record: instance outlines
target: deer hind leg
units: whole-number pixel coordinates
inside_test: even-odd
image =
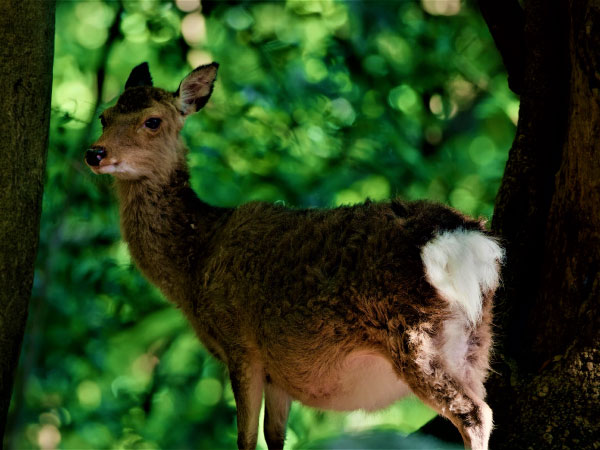
[[[264,377],[263,369],[262,365],[251,361],[237,361],[230,363],[229,369],[232,388],[236,404],[237,414],[237,418],[238,438],[237,442],[239,450],[253,450],[256,448],[259,418],[262,400]]]
[[[475,450],[487,450],[492,426],[492,411],[482,398],[483,380],[475,380],[465,375],[468,371],[461,374],[456,371],[456,363],[448,360],[447,349],[442,345],[437,344],[428,331],[418,330],[409,333],[409,352],[403,372],[403,378],[418,397],[448,419],[457,427],[463,438],[465,447]]]
[[[474,328],[462,317],[454,315],[444,321],[441,336],[436,336],[434,343],[441,351],[437,351],[447,370],[464,384],[480,398],[485,398],[485,389],[484,384],[489,368],[489,351],[491,343],[491,336],[490,325],[491,319],[488,305],[484,305],[483,321]]]
[[[486,392],[484,385],[486,379],[489,371],[489,360],[490,350],[492,343],[491,320],[491,295],[488,295],[483,307],[483,321],[474,329],[467,330],[467,343],[465,380],[473,391],[481,398],[485,398]]]
[[[280,388],[274,385],[267,380],[265,387],[265,406],[264,429],[265,437],[267,444],[269,450],[279,450],[283,449],[284,445],[286,426],[290,408],[291,400],[288,394]]]

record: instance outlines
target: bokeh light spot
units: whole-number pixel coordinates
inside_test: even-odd
[[[518,122],[520,103],[518,100],[512,100],[508,102],[505,108],[506,115],[507,114],[511,121],[516,126]]]
[[[455,15],[459,13],[461,9],[461,5],[460,0],[421,0],[422,8],[428,13],[432,15],[444,15],[446,16]]]
[[[469,106],[476,95],[475,86],[470,82],[459,76],[458,76],[449,82],[449,89],[452,100],[456,102],[461,108],[465,108]]]
[[[432,113],[441,119],[446,119],[454,117],[458,111],[458,106],[456,102],[450,99],[444,99],[440,94],[435,94],[431,96],[429,103],[429,108]]]
[[[483,190],[480,179],[477,175],[472,175],[466,177],[459,181],[458,185],[449,195],[449,199],[452,206],[468,214],[474,214],[477,210]]]
[[[76,391],[78,400],[82,407],[92,410],[98,408],[101,402],[102,398],[101,390],[98,385],[94,382],[89,380],[85,380],[79,384]]]
[[[190,49],[187,54],[187,61],[189,65],[193,68],[203,65],[211,63],[213,59],[212,55],[208,52],[202,50],[196,49]]]
[[[180,10],[184,12],[190,12],[194,11],[199,8],[200,8],[201,4],[200,0],[175,0],[176,7]]]
[[[413,113],[417,109],[419,96],[410,86],[404,84],[404,85],[399,86],[392,89],[389,94],[388,99],[390,106],[407,114]]]
[[[390,183],[385,177],[377,175],[373,175],[368,177],[360,182],[359,182],[358,186],[362,195],[367,198],[377,201],[388,199],[390,195]]]
[[[319,59],[310,58],[305,64],[305,71],[307,80],[315,83],[320,81],[327,77],[328,73],[327,66]]]
[[[468,213],[472,212],[475,208],[477,201],[473,195],[468,189],[462,188],[457,188],[452,191],[449,196],[450,202],[452,206],[464,212]]]
[[[429,107],[431,112],[436,115],[442,115],[443,113],[443,102],[441,97],[439,94],[435,94],[431,96],[429,103]]]
[[[98,1],[91,1],[89,2],[78,2],[75,6],[75,14],[80,22],[87,25],[91,25],[97,28],[107,28],[112,24],[116,11],[106,3]]]
[[[316,143],[320,143],[324,138],[324,133],[321,127],[314,125],[313,125],[308,128],[307,133],[308,137],[313,141]]]
[[[343,205],[347,205],[359,203],[364,201],[368,198],[377,201],[388,199],[390,195],[390,183],[386,178],[380,175],[373,175],[352,184],[351,188],[342,190],[337,193],[334,198],[334,202],[336,206]]]
[[[354,121],[356,117],[356,114],[352,106],[349,101],[344,98],[337,98],[331,102],[332,115],[340,121],[344,125],[351,125]]]
[[[129,14],[124,17],[121,23],[121,30],[128,40],[135,42],[143,42],[148,39],[149,33],[146,25],[146,21],[145,17],[141,14],[137,13],[132,13],[134,14]]]
[[[51,450],[56,449],[61,440],[61,436],[60,432],[56,426],[48,424],[41,427],[38,433],[37,442],[42,450]]]
[[[205,41],[206,39],[206,25],[204,16],[198,13],[192,13],[185,16],[181,24],[181,28],[182,34],[186,42],[190,45],[196,45]]]
[[[175,405],[174,396],[170,389],[165,388],[154,395],[153,400],[153,405],[162,417],[167,417],[175,413]]]
[[[171,13],[172,14],[166,14],[159,20],[153,20],[148,24],[151,35],[151,39],[154,43],[163,44],[173,39],[179,33],[180,25],[179,18],[175,14]]]
[[[220,381],[214,378],[204,378],[199,381],[197,385],[195,390],[195,394],[198,399],[200,403],[206,406],[212,406],[218,403],[222,396],[223,389],[222,385]]]
[[[86,24],[82,22],[78,24],[75,30],[75,37],[78,43],[82,46],[89,49],[96,49],[101,47],[106,41],[108,34],[106,28],[98,28],[92,25]]]
[[[232,28],[236,30],[243,30],[248,28],[254,21],[251,15],[242,7],[229,8],[225,14],[225,20],[228,25]]]
[[[482,135],[473,139],[473,140],[469,146],[469,155],[474,162],[479,165],[484,165],[490,163],[494,158],[496,148],[494,143],[488,136]]]
[[[384,113],[385,109],[384,105],[381,101],[379,97],[379,93],[375,90],[369,90],[365,95],[363,99],[362,107],[362,111],[367,117],[372,118],[378,118]]]
[[[53,91],[54,103],[63,111],[74,117],[81,118],[89,117],[94,103],[94,95],[89,86],[80,79],[67,80],[56,87]],[[82,128],[86,124],[76,120],[68,122],[65,126],[73,128]]]
[[[380,54],[397,69],[400,70],[405,71],[411,67],[413,57],[411,48],[405,39],[391,32],[384,32],[377,37],[376,44]]]
[[[363,196],[359,193],[353,190],[349,189],[345,189],[340,191],[335,194],[334,201],[334,206],[349,205],[356,204],[364,201]]]

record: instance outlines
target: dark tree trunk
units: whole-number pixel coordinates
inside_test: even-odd
[[[48,141],[54,40],[54,23],[55,5],[53,0],[36,1],[28,0],[2,0],[2,12],[0,16],[0,109],[2,116],[0,123],[0,399],[0,448],[10,401],[14,373],[17,366],[25,325],[33,278],[34,264],[38,241],[42,194]]]
[[[600,449],[600,171],[600,0],[526,0],[522,12],[517,1],[479,0],[480,7],[509,73],[509,87],[522,96],[518,127],[497,199],[492,228],[503,238],[508,257],[503,273],[503,287],[495,299],[496,345],[492,375],[487,384],[489,402],[494,412],[495,425],[490,446],[494,449]],[[437,419],[423,430],[454,441],[459,435]]]
[[[495,412],[496,427],[492,443],[493,448],[600,448],[600,269],[600,56],[600,2],[596,0],[550,1],[525,1],[525,62],[519,124],[496,204],[493,228],[505,239],[508,257],[504,277],[504,290],[498,298],[497,316],[499,343],[495,367],[497,373],[488,381],[490,403]]]

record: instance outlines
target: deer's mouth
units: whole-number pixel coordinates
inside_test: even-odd
[[[127,172],[126,164],[121,164],[121,162],[113,158],[108,159],[103,159],[96,164],[90,164],[88,160],[88,165],[92,171],[96,174],[114,174]]]
[[[126,161],[119,161],[114,159],[112,160],[104,160],[97,166],[91,168],[95,174],[109,174],[114,176],[117,178],[125,180],[134,180],[139,178],[139,174],[135,167],[130,166]]]
[[[106,163],[102,164],[102,162],[99,166],[91,168],[97,173],[100,174],[110,174],[119,172],[121,169],[119,162],[111,162],[107,161]]]

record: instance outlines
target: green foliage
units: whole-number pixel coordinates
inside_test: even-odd
[[[98,112],[116,99],[132,66],[148,60],[156,85],[175,90],[181,78],[195,66],[215,60],[221,63],[215,94],[203,112],[189,119],[184,131],[195,190],[208,203],[231,207],[257,198],[299,206],[322,207],[399,196],[409,199],[425,198],[446,202],[470,214],[489,216],[514,132],[518,102],[507,89],[505,73],[483,21],[471,5],[451,0],[440,11],[440,2],[356,2],[312,1],[207,3],[202,10],[187,11],[195,2],[122,1],[58,2],[50,148],[39,254],[28,328],[9,423],[9,448],[231,448],[236,445],[235,408],[225,370],[206,354],[180,314],[133,268],[117,227],[119,220],[109,178],[93,176],[83,163],[84,150],[99,134]],[[411,433],[432,417],[434,413],[412,398],[374,415],[322,413],[294,404],[287,433],[289,449],[320,445],[338,449],[345,435],[375,428]]]

